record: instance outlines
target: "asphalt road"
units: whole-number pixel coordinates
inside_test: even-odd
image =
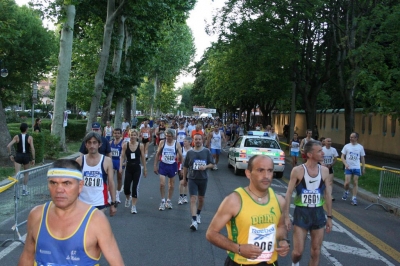
[[[202,222],[199,226],[199,230],[194,232],[189,229],[191,218],[188,204],[178,206],[177,201],[179,194],[177,177],[172,210],[158,211],[160,201],[159,186],[159,178],[153,172],[153,153],[148,163],[149,176],[141,180],[137,208],[138,214],[131,214],[129,209],[120,204],[117,214],[109,219],[126,265],[192,265],[222,265],[226,257],[226,252],[210,244],[204,237],[208,226],[221,201],[227,195],[237,187],[247,185],[249,180],[244,176],[235,176],[227,166],[226,153],[221,156],[218,170],[210,173],[204,209],[201,214]],[[342,188],[334,186],[334,195],[337,200],[333,203],[334,213],[334,225],[333,232],[325,235],[320,265],[347,265],[351,266],[378,265],[400,265],[400,218],[384,211],[378,206],[363,210],[369,203],[360,199],[357,207],[352,206],[349,201],[339,200],[342,194]],[[0,265],[16,265],[23,248],[17,241],[6,247],[0,247]],[[286,191],[285,178],[274,180],[272,185],[276,192],[284,195]],[[310,240],[307,238],[304,255],[299,265],[307,265],[310,255]],[[280,265],[291,265],[290,255],[284,258],[279,258]],[[289,177],[291,168],[288,163],[283,177]],[[20,226],[20,234],[25,235],[25,226]],[[103,257],[100,265],[108,265]],[[149,147],[152,152],[154,147]]]

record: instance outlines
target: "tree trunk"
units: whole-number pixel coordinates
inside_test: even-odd
[[[124,98],[122,97],[118,97],[116,106],[115,115],[114,128],[121,128],[122,126],[122,121],[121,121],[123,105],[124,101]],[[129,99],[128,100],[129,102]]]
[[[113,26],[117,16],[122,12],[122,9],[125,3],[125,0],[122,1],[117,9],[115,7],[115,0],[107,0],[107,17],[106,22],[104,27],[103,42],[102,48],[100,54],[100,60],[98,69],[95,76],[94,88],[94,92],[92,98],[89,116],[88,117],[87,127],[86,128],[88,133],[91,129],[91,124],[97,120],[97,112],[99,108],[103,89],[104,87],[104,77],[108,62],[111,43],[111,39],[113,30]]]
[[[124,42],[125,34],[125,19],[127,19],[123,16],[120,16],[118,20],[118,43],[114,50],[113,62],[112,63],[112,74],[114,77],[119,75],[122,58],[122,54]],[[111,87],[107,95],[106,100],[103,107],[102,114],[102,124],[106,124],[106,121],[108,121],[110,116],[112,103],[113,98],[115,90],[115,85],[111,83]]]
[[[51,130],[51,134],[55,135],[60,137],[60,144],[63,150],[66,151],[65,128],[63,125],[64,117],[64,112],[66,109],[67,96],[68,88],[69,78],[71,67],[72,50],[73,40],[73,34],[74,22],[76,11],[74,5],[65,6],[67,21],[63,26],[61,31],[59,61],[56,87],[54,103],[54,113]]]
[[[1,165],[7,165],[11,162],[9,158],[7,149],[6,147],[11,140],[11,137],[7,126],[5,112],[3,108],[2,102],[0,98],[0,128],[3,128],[2,133],[1,135],[0,133],[0,153]]]

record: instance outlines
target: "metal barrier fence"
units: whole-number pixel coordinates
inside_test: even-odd
[[[52,163],[18,172],[15,179],[17,180],[14,185],[14,189],[9,189],[0,193],[0,200],[2,204],[0,206],[0,228],[7,228],[8,223],[12,222],[12,225],[10,234],[13,234],[13,238],[5,239],[0,245],[3,246],[8,242],[18,241],[19,242],[24,243],[18,230],[18,227],[26,223],[29,212],[34,206],[42,204],[50,200],[50,196],[47,184],[47,172]],[[28,195],[22,195],[22,191],[25,174],[28,178],[27,187]]]
[[[400,169],[390,167],[386,166],[383,166],[381,171],[377,202],[369,205],[364,209],[367,209],[374,205],[378,205],[382,207],[387,211],[387,209],[381,202],[395,207],[400,208]]]

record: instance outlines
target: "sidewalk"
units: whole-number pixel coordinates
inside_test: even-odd
[[[383,201],[380,199],[378,203],[378,195],[377,195],[359,187],[357,196],[371,203],[379,204],[383,206],[391,213],[395,214],[396,216],[400,216],[400,207],[391,204]],[[394,168],[400,169],[400,162],[396,160],[379,156],[370,155],[366,154],[366,161],[367,167],[377,168],[379,169],[383,166],[388,166]],[[345,181],[338,178],[334,178],[334,183],[339,186],[343,187]],[[286,139],[282,136],[280,136],[280,141],[281,145],[286,145]],[[291,165],[290,157],[286,157],[286,166]],[[340,154],[341,149],[337,149],[339,156],[340,160]],[[376,207],[381,208],[380,205]]]

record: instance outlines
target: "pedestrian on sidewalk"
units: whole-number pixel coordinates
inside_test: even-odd
[[[287,229],[285,225],[285,217],[281,212],[285,205],[286,201],[281,195],[277,195],[271,187],[273,176],[273,161],[269,156],[255,155],[249,160],[247,169],[245,171],[246,176],[250,181],[247,187],[239,187],[232,193],[225,198],[219,207],[217,212],[211,222],[206,234],[207,240],[218,247],[228,251],[228,256],[225,261],[225,266],[248,265],[278,265],[278,255],[282,257],[286,256],[290,249],[290,243],[287,237]],[[229,236],[227,237],[220,232],[225,225]]]
[[[350,134],[350,143],[346,144],[343,148],[341,152],[341,158],[343,163],[345,167],[345,177],[344,188],[345,190],[343,195],[342,200],[346,200],[349,194],[349,188],[351,179],[353,176],[353,182],[352,199],[351,204],[357,207],[358,180],[360,176],[365,174],[365,153],[364,149],[362,145],[358,143],[359,134],[355,132]],[[360,161],[362,165],[361,168]]]
[[[15,135],[11,142],[7,146],[8,153],[11,161],[14,161],[15,173],[17,175],[21,168],[21,165],[23,165],[24,170],[28,170],[30,165],[35,166],[35,150],[33,141],[33,137],[27,133],[28,127],[27,123],[21,123],[20,128],[21,134]],[[22,196],[26,196],[30,193],[27,189],[27,185],[29,178],[29,171],[24,173]],[[11,148],[15,142],[17,146],[15,157],[12,153]]]

